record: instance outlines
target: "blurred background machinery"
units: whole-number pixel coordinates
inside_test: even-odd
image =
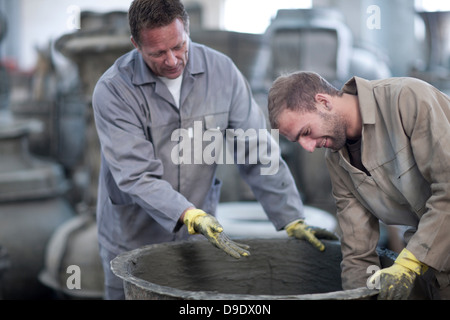
[[[230,56],[248,80],[251,86],[256,100],[267,116],[267,95],[271,84],[279,75],[298,70],[317,71],[338,88],[354,75],[370,79],[380,79],[391,75],[387,62],[380,58],[378,53],[354,46],[352,34],[349,28],[345,23],[343,15],[337,10],[332,8],[279,10],[264,34],[251,34],[214,30],[191,30],[191,40],[203,43]],[[282,154],[293,173],[305,203],[329,211],[334,212],[334,201],[331,195],[331,185],[324,161],[324,150],[320,149],[311,154],[280,136]],[[234,166],[224,165],[219,168],[219,177],[226,182],[222,196],[223,201],[248,200],[255,200],[247,185],[240,178]],[[232,184],[234,188],[226,188]]]

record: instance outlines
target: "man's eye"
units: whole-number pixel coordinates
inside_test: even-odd
[[[162,55],[164,54],[162,53],[152,53],[148,55],[151,57],[156,58],[163,56]]]
[[[182,50],[185,46],[186,44],[186,42],[184,42],[174,47],[173,50],[176,51]]]

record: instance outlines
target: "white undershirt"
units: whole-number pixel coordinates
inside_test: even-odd
[[[179,108],[180,101],[181,87],[182,84],[183,72],[179,77],[175,79],[171,79],[164,77],[159,77],[166,85],[173,97],[175,101],[177,108]]]

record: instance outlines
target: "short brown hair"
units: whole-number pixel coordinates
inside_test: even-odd
[[[172,23],[175,19],[179,18],[183,22],[186,33],[189,33],[189,17],[183,5],[180,0],[134,0],[131,4],[129,9],[128,16],[131,34],[136,43],[140,44],[140,34],[143,29],[149,29],[167,26]]]
[[[338,90],[318,74],[313,72],[298,71],[296,72],[278,77],[274,82],[269,92],[268,103],[269,118],[271,126],[274,129],[280,128],[279,127],[278,119],[282,111],[286,109],[295,111],[306,112],[312,112],[316,111],[315,102],[315,97],[317,93],[325,93],[334,96],[341,96],[343,92]]]

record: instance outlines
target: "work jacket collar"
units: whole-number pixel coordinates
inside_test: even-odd
[[[375,124],[376,101],[374,97],[373,91],[373,87],[369,81],[355,76],[348,80],[344,85],[342,89],[343,92],[348,94],[357,95],[363,124],[363,129],[365,125]],[[330,148],[330,152],[337,152],[340,150],[331,150]]]
[[[342,92],[358,96],[358,101],[363,123],[363,125],[368,124],[375,124],[376,101],[374,95],[373,91],[373,87],[370,81],[355,76],[346,82],[342,89]]]

